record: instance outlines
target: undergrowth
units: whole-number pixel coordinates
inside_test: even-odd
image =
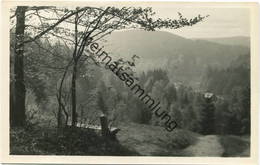
[[[95,132],[90,130],[79,128],[72,128],[68,127],[58,131],[56,128],[45,128],[37,126],[30,126],[23,128],[11,128],[10,133],[10,154],[15,155],[106,155],[121,156],[128,155],[126,156],[135,155],[139,155],[135,152],[131,151],[124,147],[117,141],[104,138]]]

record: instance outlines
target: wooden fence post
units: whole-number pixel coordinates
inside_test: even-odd
[[[108,120],[106,116],[105,115],[101,115],[100,117],[101,127],[102,136],[104,137],[108,137],[110,132],[108,126]]]

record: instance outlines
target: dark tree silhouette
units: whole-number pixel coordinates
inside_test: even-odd
[[[212,93],[206,93],[204,96],[204,101],[202,105],[201,114],[200,113],[201,117],[200,121],[201,129],[201,133],[206,134],[214,134],[215,132],[215,114],[214,116],[215,110],[215,106],[213,100],[214,97]]]

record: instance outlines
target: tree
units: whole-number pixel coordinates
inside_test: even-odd
[[[14,78],[15,76],[14,83],[14,87],[11,87],[11,94],[10,119],[10,123],[12,127],[19,126],[24,126],[26,117],[25,114],[25,99],[26,91],[24,81],[24,61],[23,63],[24,55],[24,45],[25,43],[29,43],[35,41],[44,35],[62,22],[75,14],[76,13],[67,13],[57,21],[57,22],[43,30],[33,37],[29,37],[29,39],[25,40],[25,30],[26,26],[25,22],[26,18],[26,12],[31,11],[33,11],[37,13],[39,10],[45,9],[49,9],[52,7],[44,7],[40,6],[38,7],[34,7],[18,6],[15,11],[15,13],[11,18],[11,19],[15,17],[16,16],[15,36],[14,59]],[[85,8],[80,9],[82,10],[76,11],[79,12],[85,9]]]
[[[108,114],[108,108],[106,104],[106,102],[104,98],[105,95],[106,97],[107,93],[107,88],[104,82],[102,80],[99,86],[98,95],[97,104],[102,113],[103,114],[107,116]]]
[[[78,62],[81,58],[84,53],[88,56],[90,55],[84,50],[86,46],[90,44],[91,41],[98,41],[107,35],[112,33],[113,31],[118,30],[130,28],[137,28],[150,31],[152,30],[163,28],[163,27],[176,29],[185,26],[191,26],[204,19],[204,17],[199,16],[193,19],[188,20],[188,19],[182,17],[182,16],[179,12],[179,20],[169,20],[171,19],[163,20],[161,19],[153,20],[152,17],[155,13],[153,12],[151,8],[138,8],[130,7],[128,8],[124,7],[122,8],[108,7],[104,9],[102,8],[90,8],[86,9],[84,13],[79,16],[76,11],[74,25],[75,25],[75,32],[73,36],[74,37],[73,41],[75,46],[74,48],[73,59],[72,85],[71,91],[72,98],[72,126],[75,126],[77,120],[75,115],[77,110],[76,107],[76,83],[78,66]],[[79,30],[78,25],[80,25],[83,27],[81,31]],[[77,7],[75,11],[80,10]]]
[[[205,18],[199,15],[191,19],[185,19],[179,12],[179,19],[175,20],[169,19],[153,18],[154,13],[151,8],[146,8],[124,7],[121,8],[111,7],[104,8],[100,7],[83,7],[81,8],[77,7],[76,10],[69,10],[65,8],[47,7],[17,7],[16,12],[17,18],[17,22],[16,26],[17,30],[17,35],[21,35],[24,36],[24,29],[27,27],[35,32],[36,35],[29,34],[27,40],[21,40],[23,44],[20,45],[21,49],[25,43],[34,42],[44,36],[50,35],[72,42],[74,49],[72,64],[67,64],[73,66],[72,77],[71,97],[72,111],[72,125],[76,125],[76,85],[78,64],[83,54],[88,52],[84,49],[89,43],[89,41],[97,41],[116,30],[119,30],[131,28],[137,28],[150,31],[163,28],[175,29],[187,26],[191,26],[201,21]],[[20,57],[18,61],[16,59],[15,65],[17,72],[14,74],[19,78],[14,81],[16,81],[14,91],[15,97],[19,93],[20,96],[25,96],[25,88],[23,88],[24,83],[23,76],[24,71],[22,66],[23,62],[23,51],[15,51],[15,57]],[[18,106],[24,104],[24,99],[14,99],[14,106],[12,106],[12,111],[11,116],[12,120],[18,120],[15,114],[19,111],[20,115],[25,116],[25,110],[24,106]],[[40,19],[40,25],[36,26],[30,25],[26,26],[25,22],[25,12],[34,11],[27,15],[33,15]],[[63,26],[58,26],[63,23],[71,23],[75,25],[75,29],[74,33],[67,33],[70,35],[65,35],[64,31],[71,31],[71,29],[67,29]],[[43,9],[52,12],[58,16],[55,18],[48,18],[40,15],[39,11]],[[22,117],[20,124],[23,123],[25,117]],[[75,19],[69,19],[74,15]],[[17,107],[21,108],[20,111]],[[49,23],[55,21],[55,23]],[[52,30],[56,33],[51,32]]]
[[[246,134],[250,134],[251,130],[251,120],[250,105],[251,101],[250,96],[251,98],[250,93],[251,93],[250,91],[250,87],[249,85],[245,87],[244,88],[242,92],[242,108],[243,106],[242,115],[242,120],[241,120],[243,127],[242,125],[241,133]]]
[[[206,93],[204,96],[204,101],[202,105],[201,113],[200,114],[200,123],[199,121],[201,128],[201,133],[206,134],[211,134],[215,133],[215,106],[213,100],[213,94],[211,93]]]
[[[24,44],[24,40],[25,20],[25,13],[27,8],[23,6],[21,6],[16,8],[16,18],[17,20],[15,32],[15,37],[14,66],[14,75],[15,79],[13,92],[14,92],[13,96],[13,100],[10,102],[14,104],[12,106],[11,104],[10,112],[10,116],[11,126],[23,126],[25,123],[25,94],[24,75],[24,71],[23,73],[24,67],[23,62]]]
[[[166,88],[165,92],[165,96],[169,105],[167,106],[169,107],[171,103],[177,101],[177,92],[174,84],[168,84],[168,86]]]
[[[229,131],[228,133],[230,125],[229,121],[230,117],[229,108],[229,104],[227,100],[221,100],[216,103],[216,112],[215,114],[216,118],[215,116],[216,121],[215,123],[216,129],[216,133],[219,134],[225,134],[230,133]]]
[[[249,86],[245,86],[247,87],[237,87],[232,90],[232,96],[230,101],[229,118],[229,130],[228,128],[229,133],[241,135],[242,134],[249,134],[250,132],[250,90]]]

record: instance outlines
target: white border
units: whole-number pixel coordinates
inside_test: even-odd
[[[93,164],[142,164],[146,163],[151,164],[173,164],[171,163],[185,164],[241,164],[245,165],[256,164],[258,160],[258,129],[259,131],[258,122],[258,115],[259,106],[258,102],[260,90],[259,89],[259,36],[259,7],[254,3],[245,3],[239,4],[231,2],[246,2],[244,1],[217,1],[220,2],[224,2],[225,6],[221,3],[212,2],[213,3],[199,3],[195,0],[189,0],[196,3],[188,3],[184,2],[176,4],[177,5],[205,6],[210,5],[216,5],[213,7],[223,7],[227,6],[238,7],[251,7],[251,86],[251,97],[252,101],[251,106],[251,122],[252,126],[251,141],[251,157],[247,158],[230,158],[208,157],[140,157],[142,156],[134,157],[124,157],[102,156],[15,156],[9,155],[9,96],[9,53],[9,33],[8,20],[9,22],[8,8],[9,4],[42,5],[46,4],[51,5],[61,5],[61,2],[65,5],[72,4],[93,3],[94,1],[55,1],[57,2],[49,1],[37,1],[37,2],[30,0],[26,2],[10,0],[10,1],[2,1],[2,11],[3,16],[2,31],[1,44],[1,77],[3,77],[1,84],[1,99],[0,97],[1,105],[1,129],[2,137],[1,141],[2,161],[6,163],[61,163],[65,164],[69,163],[78,164],[86,164],[84,163]],[[118,1],[102,1],[109,4],[118,3]],[[210,2],[209,0],[203,0],[199,2]],[[144,3],[155,1],[151,0],[149,1],[143,1]],[[169,0],[165,0],[164,2],[170,2]],[[102,3],[100,0],[98,3]]]

